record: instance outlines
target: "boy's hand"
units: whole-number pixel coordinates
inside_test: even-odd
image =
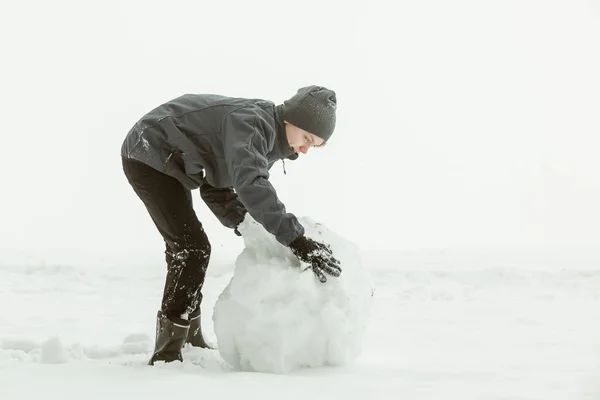
[[[311,264],[311,268],[319,280],[319,281],[323,283],[327,281],[325,274],[335,277],[340,277],[341,271],[340,262],[334,258],[329,245],[317,242],[305,236],[300,236],[289,245],[289,246],[293,253],[302,261]]]

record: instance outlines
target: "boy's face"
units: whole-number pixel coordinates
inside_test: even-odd
[[[289,146],[297,153],[301,153],[306,154],[311,147],[316,146],[322,146],[325,142],[323,139],[296,126],[285,121],[286,134],[288,141]]]

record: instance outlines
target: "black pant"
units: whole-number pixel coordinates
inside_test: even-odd
[[[166,245],[166,252],[167,272],[161,309],[170,319],[180,319],[183,315],[198,311],[202,300],[201,290],[203,285],[211,251],[210,243],[201,223],[197,218],[192,202],[191,191],[185,188],[179,181],[140,162],[123,158],[123,170],[128,180],[135,192],[145,205],[153,221],[164,240]]]

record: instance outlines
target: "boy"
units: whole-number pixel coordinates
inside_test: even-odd
[[[269,180],[269,170],[276,161],[297,158],[299,153],[306,154],[311,146],[323,146],[335,129],[337,100],[335,92],[321,86],[308,86],[298,90],[294,96],[278,106],[267,100],[238,98],[209,94],[187,94],[162,104],[142,117],[129,132],[124,141],[121,150],[124,173],[135,192],[142,201],[166,244],[166,260],[168,268],[161,307],[157,314],[156,343],[149,365],[157,361],[182,361],[181,350],[185,343],[208,349],[200,328],[200,314],[201,292],[211,252],[210,242],[193,208],[191,190],[199,188],[201,197],[223,225],[232,229],[239,235],[237,228],[247,212],[281,243],[289,248],[301,260],[309,264],[320,282],[326,282],[326,274],[336,277],[341,273],[339,261],[334,258],[329,246],[304,236],[304,229],[294,215],[286,211]]]

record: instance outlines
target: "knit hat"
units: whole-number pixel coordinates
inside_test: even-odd
[[[283,119],[294,125],[327,141],[333,133],[336,122],[336,114],[337,102],[335,92],[324,87],[312,85],[306,87],[300,88],[294,96],[284,102],[282,107],[283,115]]]

